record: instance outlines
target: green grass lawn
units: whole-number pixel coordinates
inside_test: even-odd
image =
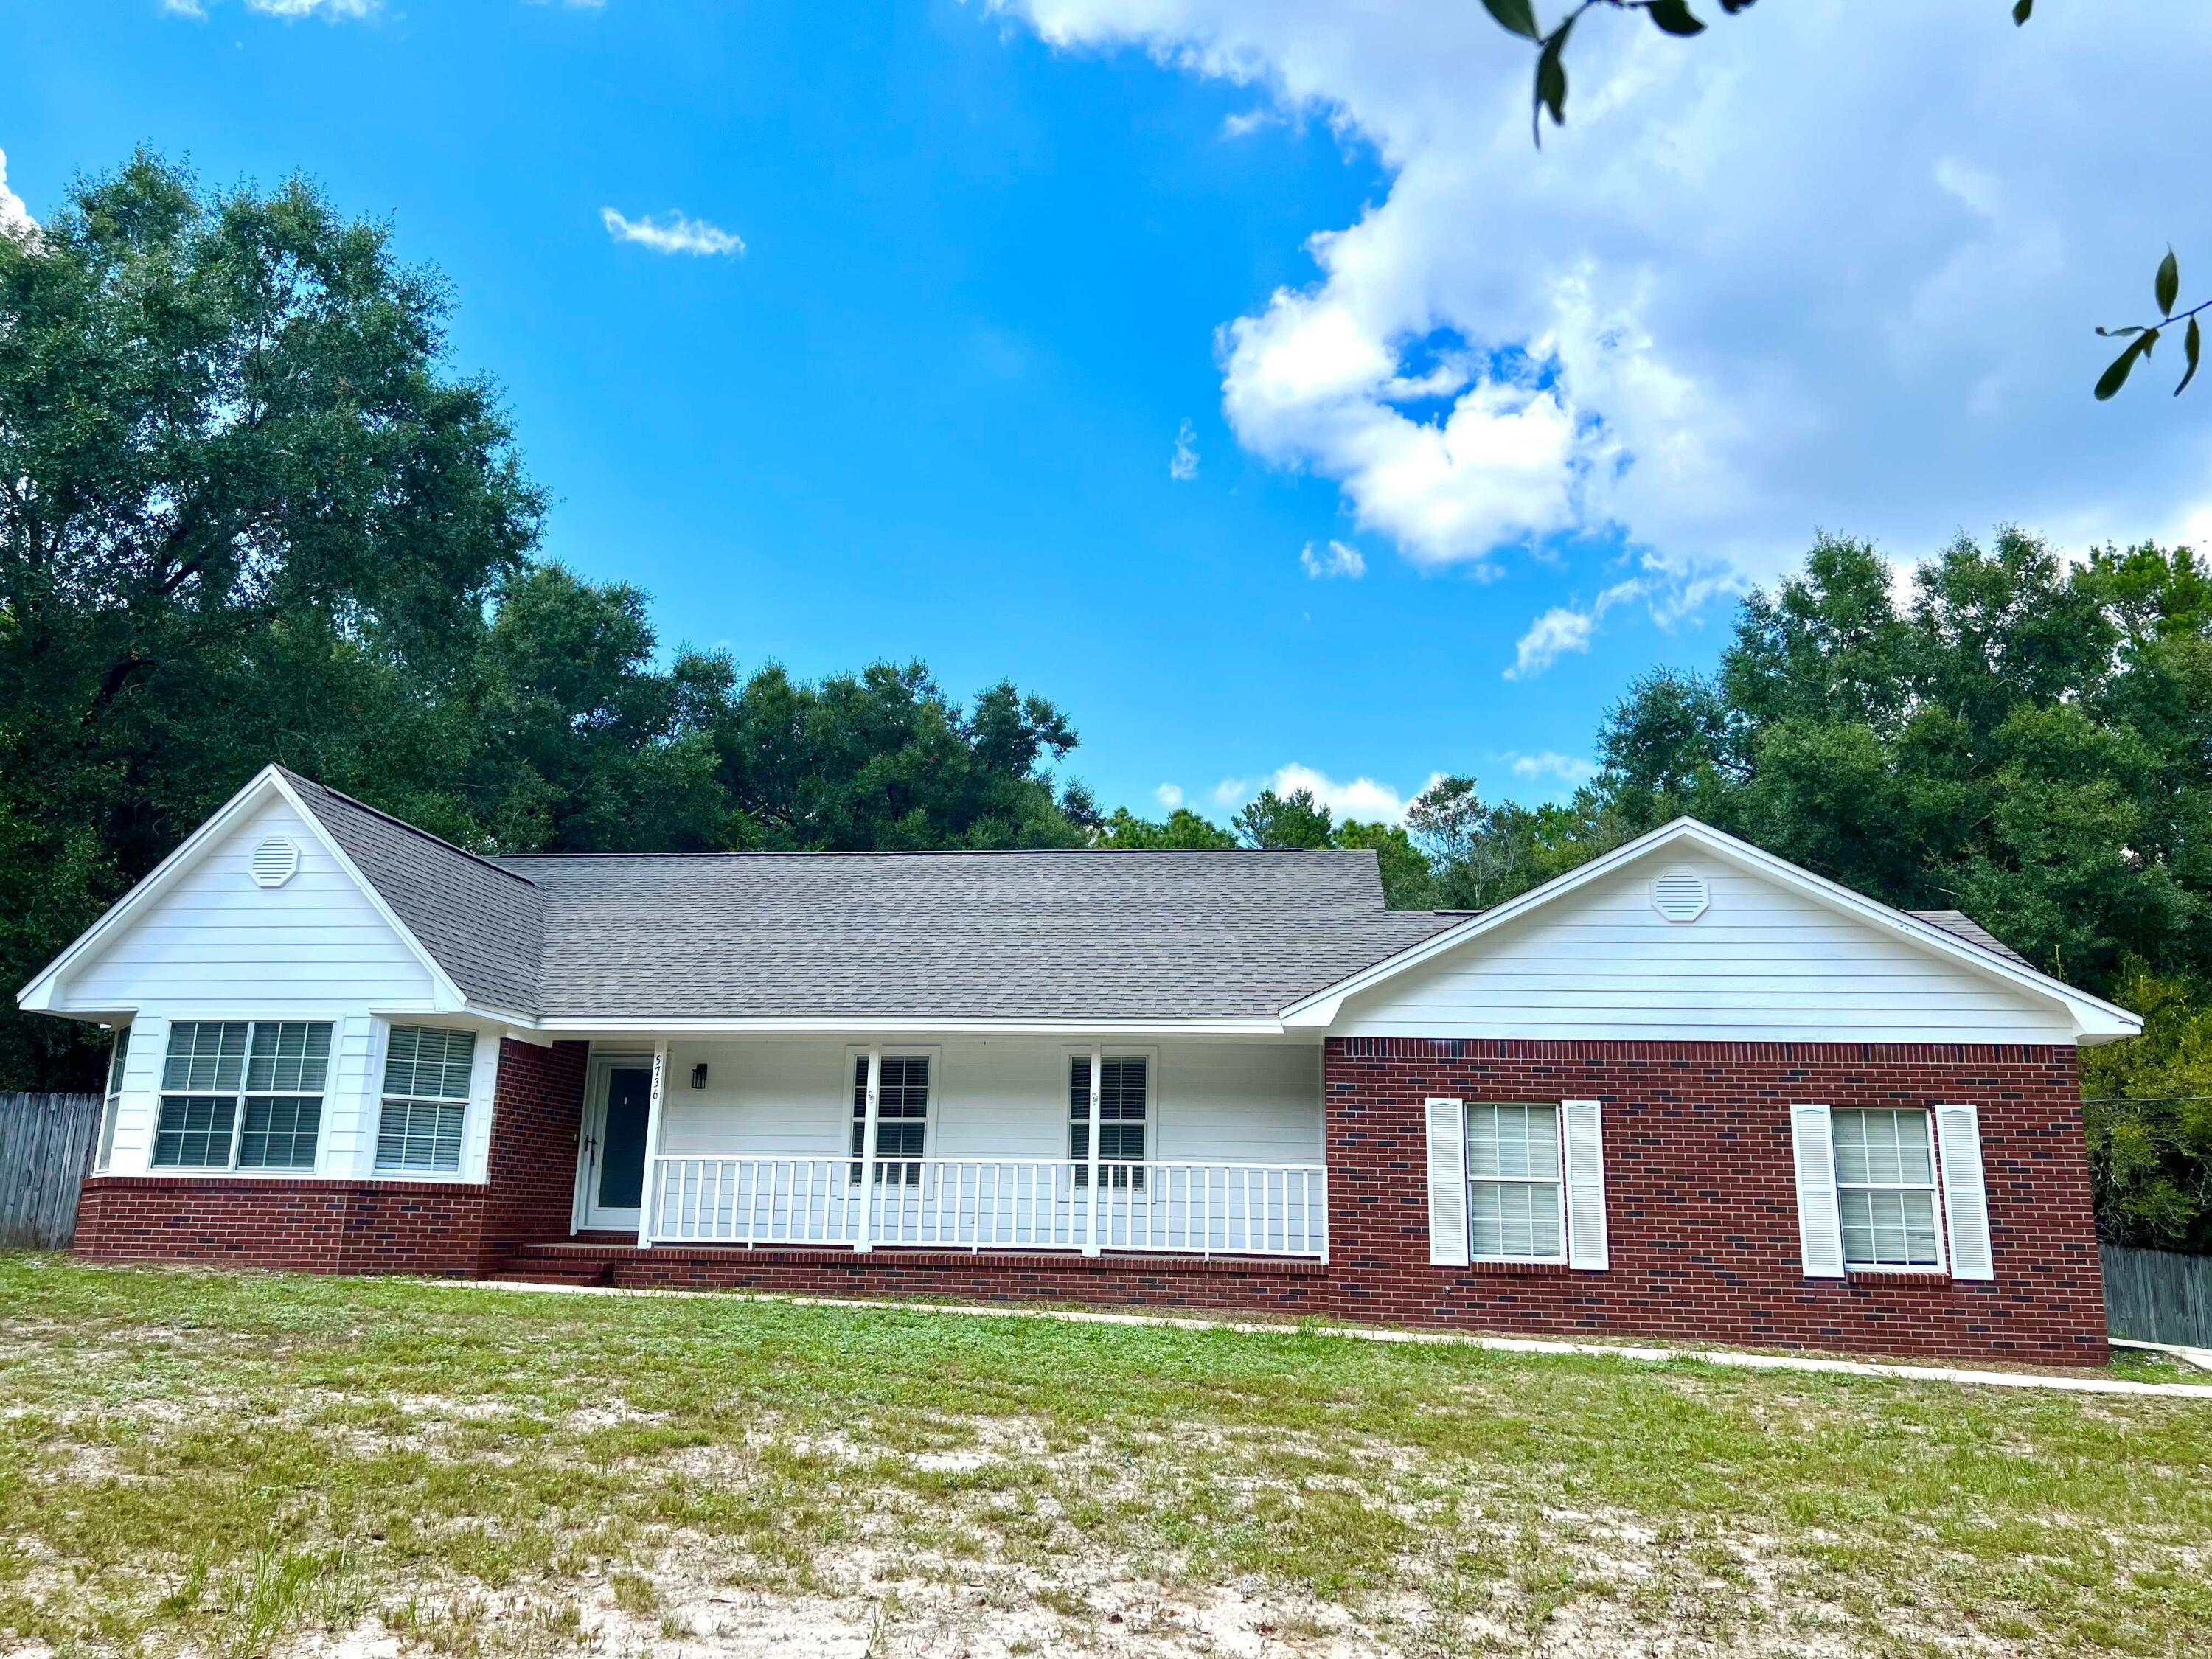
[[[969,1318],[729,1299],[574,1297],[385,1281],[90,1270],[53,1257],[0,1255],[0,1651],[292,1654],[818,1653],[1335,1653],[2203,1654],[2212,1650],[2212,1404],[1383,1345],[1335,1338]]]

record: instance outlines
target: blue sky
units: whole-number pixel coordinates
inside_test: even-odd
[[[1006,676],[1060,702],[1084,737],[1069,768],[1108,801],[1157,814],[1164,785],[1216,815],[1285,768],[1370,817],[1442,771],[1474,771],[1491,794],[1539,798],[1573,781],[1602,710],[1651,663],[1710,664],[1741,586],[1790,568],[1818,527],[1874,536],[1901,562],[2012,518],[2072,548],[2212,525],[2203,398],[2091,404],[2095,321],[2129,319],[2166,238],[2197,234],[2186,160],[2212,136],[2189,82],[2212,36],[2202,8],[2122,1],[2014,32],[1999,6],[1805,0],[1718,24],[1697,46],[1592,30],[1565,134],[1529,149],[1522,56],[1462,0],[1348,7],[1307,0],[919,0],[898,6],[452,0],[77,0],[0,11],[5,183],[34,218],[143,141],[224,184],[305,172],[452,282],[454,363],[504,386],[530,471],[556,497],[545,550],[582,571],[648,588],[664,635],[811,674],[919,655],[960,694]],[[720,252],[665,252],[616,234],[623,222],[714,227]],[[2106,84],[2158,116],[2162,149],[2111,116]],[[2127,59],[2133,25],[2174,47],[2147,67]]]

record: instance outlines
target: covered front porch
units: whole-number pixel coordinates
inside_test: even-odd
[[[571,1237],[634,1248],[1117,1255],[1328,1261],[1328,1208],[1319,1044],[1290,1038],[829,1034],[712,1039],[649,1033],[594,1037],[586,1081]]]

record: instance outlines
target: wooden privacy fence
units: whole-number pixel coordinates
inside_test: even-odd
[[[2109,1331],[2117,1337],[2212,1348],[2212,1258],[2104,1245],[2100,1247]]]
[[[102,1101],[97,1094],[0,1093],[0,1247],[65,1249],[72,1243],[80,1184],[93,1165]]]

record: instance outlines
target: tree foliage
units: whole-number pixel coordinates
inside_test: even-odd
[[[2116,1242],[2212,1249],[2206,1176],[2212,1117],[2192,1097],[2212,1090],[2212,574],[2186,549],[2105,549],[2070,566],[2030,535],[2008,528],[1986,548],[1963,539],[1918,570],[1910,600],[1899,603],[1891,564],[1863,543],[1822,538],[1797,575],[1744,600],[1733,638],[1711,678],[1658,670],[1638,683],[1599,731],[1600,775],[1568,803],[1533,809],[1481,806],[1470,780],[1447,780],[1417,802],[1408,824],[1430,858],[1439,902],[1489,905],[1686,813],[1902,908],[1961,908],[2041,969],[2146,1012],[2151,1028],[2143,1041],[2086,1056],[2089,1091],[2130,1100],[2091,1114],[2102,1228]]]
[[[264,763],[279,760],[471,847],[489,851],[1077,845],[1097,817],[1080,789],[1057,790],[1048,768],[1075,747],[1075,732],[1052,704],[1000,684],[963,706],[915,663],[801,683],[771,665],[742,680],[726,655],[662,647],[635,587],[593,584],[534,557],[544,498],[525,477],[493,388],[445,365],[446,299],[434,278],[398,264],[382,228],[345,221],[306,184],[219,195],[145,154],[110,179],[88,182],[38,232],[0,240],[0,972],[18,986]],[[20,1016],[0,1011],[0,1086],[88,1080],[92,1051],[70,1026]]]

